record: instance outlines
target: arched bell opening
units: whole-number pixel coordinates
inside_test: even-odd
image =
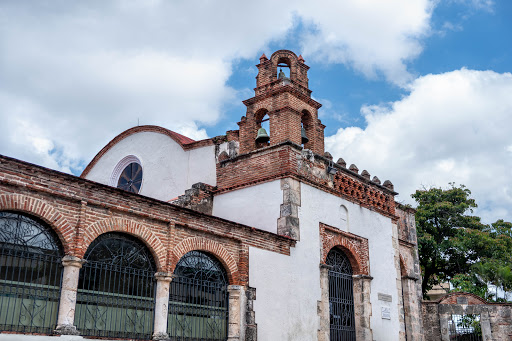
[[[62,245],[57,235],[49,225],[34,217],[17,212],[3,211],[0,215],[0,327],[2,331],[11,331],[23,333],[34,333],[51,334],[57,323],[58,306],[60,297],[62,278],[62,258],[64,254]]]
[[[340,340],[355,340],[356,336],[355,325],[354,302],[353,283],[353,270],[349,259],[342,250],[333,247],[328,254],[326,259],[326,263],[329,267],[328,273],[329,291],[330,338],[331,341]]]
[[[313,130],[314,130],[312,122],[312,116],[307,110],[303,110],[301,116],[301,144],[303,147],[310,150],[312,145],[311,140],[313,136]]]
[[[277,79],[283,82],[283,86],[284,85],[290,84],[291,74],[291,62],[289,58],[287,57],[282,57],[277,60],[276,71]]]
[[[155,286],[154,275],[157,269],[150,251],[143,242],[132,236],[122,233],[110,232],[101,235],[91,243],[84,256],[86,262],[81,269],[79,278],[75,319],[75,324],[82,335],[87,336],[138,339],[150,339],[152,335],[154,314],[155,296]]]
[[[211,254],[201,251],[190,251],[183,256],[176,265],[170,287],[168,326],[168,333],[171,339],[188,340],[227,340],[228,322],[228,277],[225,269],[220,261]]]
[[[267,109],[262,109],[256,113],[255,118],[256,127],[257,131],[255,139],[255,144],[256,148],[260,148],[265,147],[270,145],[270,138],[271,134],[270,127],[270,120]]]

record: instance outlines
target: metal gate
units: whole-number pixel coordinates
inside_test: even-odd
[[[25,333],[37,333],[52,334],[57,321],[58,304],[60,296],[62,277],[62,266],[61,262],[63,255],[62,249],[58,238],[50,227],[35,219],[13,212],[0,212],[0,331],[11,331]]]
[[[91,244],[84,257],[88,261],[81,269],[78,288],[75,320],[75,324],[82,335],[87,336],[138,339],[151,339],[153,329],[155,297],[155,286],[154,275],[156,267],[149,251],[140,241],[130,236],[117,233],[107,233],[99,237]]]
[[[348,257],[341,251],[333,248],[328,254],[326,262],[330,267],[328,272],[329,288],[330,331],[330,341],[356,341],[355,326],[353,288],[352,270]]]
[[[191,251],[181,258],[176,267],[170,289],[168,327],[168,332],[171,340],[182,341],[212,341],[227,340],[228,316],[228,298],[226,273],[221,263],[213,257],[203,252]]]
[[[480,323],[480,315],[467,314],[465,315],[451,315],[451,319],[449,321],[449,337],[451,341],[482,341],[482,333]]]

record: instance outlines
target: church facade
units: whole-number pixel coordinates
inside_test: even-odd
[[[422,340],[420,278],[413,211],[396,203],[394,185],[340,160],[335,161],[324,149],[324,126],[317,117],[321,105],[311,97],[305,60],[291,51],[281,50],[260,60],[254,97],[243,101],[248,110],[238,123],[239,129],[207,140],[195,141],[159,126],[138,126],[123,132],[102,148],[79,178],[0,155],[0,321],[0,341],[16,334],[35,334],[33,338],[42,340],[51,335],[72,338],[183,340]]]

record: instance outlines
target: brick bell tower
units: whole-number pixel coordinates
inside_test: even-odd
[[[255,89],[255,96],[242,102],[247,106],[246,116],[242,117],[239,126],[240,154],[247,153],[257,149],[278,144],[288,140],[298,145],[303,144],[304,148],[312,150],[315,154],[324,155],[324,126],[318,118],[318,110],[322,105],[311,98],[311,90],[309,90],[307,73],[309,68],[304,62],[303,58],[288,50],[280,50],[273,53],[270,60],[263,54],[258,65],[257,85]],[[268,118],[269,122],[269,141],[255,141],[261,124]],[[282,68],[289,68],[289,78],[282,72]],[[302,128],[304,128],[307,142],[303,139]]]

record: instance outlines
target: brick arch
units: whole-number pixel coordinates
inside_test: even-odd
[[[12,211],[29,214],[42,220],[50,226],[56,233],[63,247],[65,255],[66,254],[72,255],[72,246],[74,242],[74,238],[73,227],[59,211],[48,202],[19,194],[4,194],[0,196],[0,211]]]
[[[323,223],[320,223],[320,233],[322,241],[322,263],[325,264],[328,252],[333,248],[336,247],[343,251],[350,261],[354,275],[369,275],[370,270],[369,267],[369,248],[367,239],[338,229]]]
[[[196,251],[196,250],[209,252],[213,255],[220,261],[227,271],[228,279],[230,284],[239,284],[239,274],[236,260],[221,244],[215,241],[198,237],[192,237],[183,240],[174,247],[171,258],[171,272],[174,272],[175,267],[179,260],[187,253],[191,251]]]
[[[96,238],[102,234],[109,232],[119,232],[129,234],[139,239],[147,246],[154,258],[158,270],[161,271],[164,269],[166,262],[166,254],[164,245],[156,235],[148,228],[143,225],[126,218],[106,218],[84,228],[83,242],[79,257],[83,257],[87,249]]]
[[[348,245],[336,244],[328,248],[329,250],[330,251],[325,254],[323,261],[325,264],[327,257],[328,253],[334,248],[336,248],[342,251],[346,255],[350,262],[352,269],[354,275],[361,274],[361,268],[362,268],[360,259],[355,251],[352,246]]]

